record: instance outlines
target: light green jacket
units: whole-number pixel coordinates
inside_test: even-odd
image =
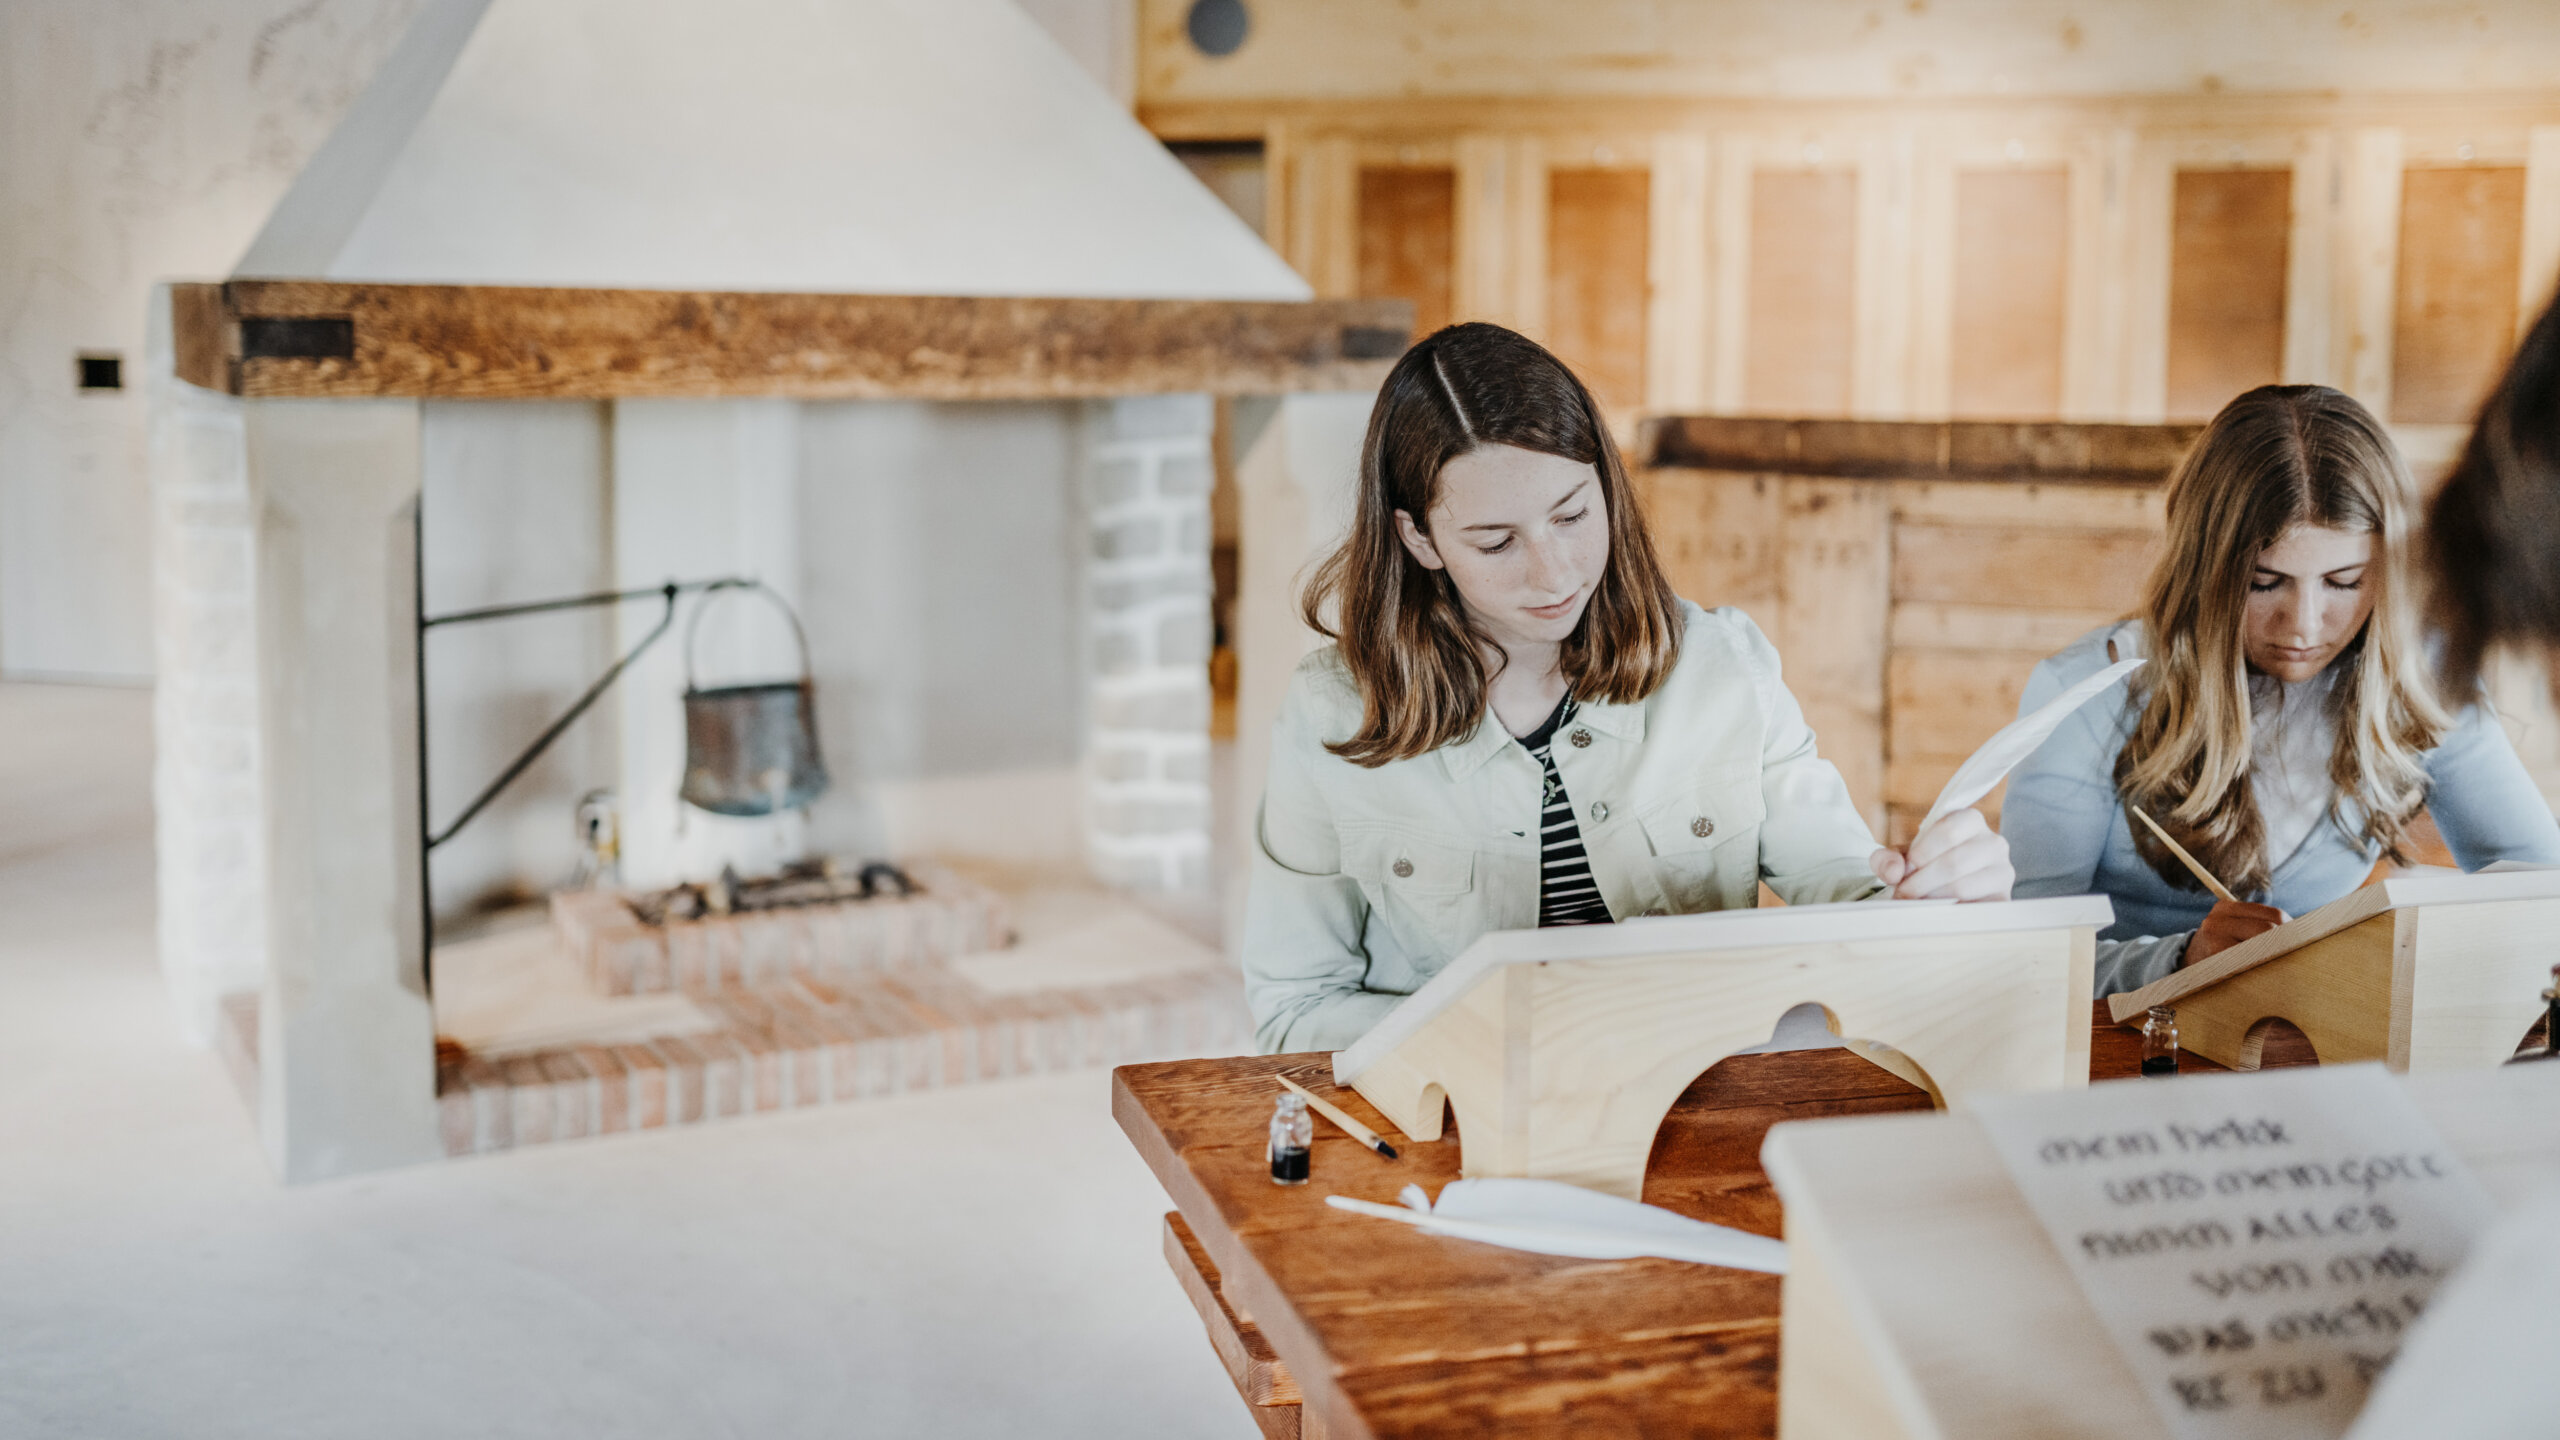
[[[1534,927],[1537,921],[1541,768],[1489,713],[1471,735],[1423,756],[1363,769],[1324,749],[1357,730],[1363,705],[1336,648],[1327,645],[1301,662],[1279,712],[1257,832],[1242,948],[1247,993],[1264,1053],[1345,1048],[1486,931]],[[1864,899],[1884,889],[1867,865],[1875,841],[1781,679],[1778,654],[1746,614],[1729,607],[1709,612],[1683,600],[1686,634],[1679,662],[1660,690],[1639,704],[1584,703],[1551,748],[1603,897],[1614,919],[1754,906],[1762,879],[1788,904]]]

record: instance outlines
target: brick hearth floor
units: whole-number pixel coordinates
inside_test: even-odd
[[[958,977],[911,972],[836,988],[805,981],[765,992],[741,992],[697,1001],[723,1022],[717,1030],[632,1044],[551,1049],[497,1059],[468,1057],[439,1068],[439,1100],[446,1151],[456,1155],[774,1110],[1244,1045],[1233,979],[1211,975],[1017,995],[988,995]]]
[[[1039,1074],[1251,1047],[1237,976],[1211,951],[1122,899],[1046,884],[1017,901],[1024,933],[1021,945],[936,966],[683,996],[603,997],[587,994],[548,926],[533,925],[439,950],[439,1105],[446,1153],[457,1156]],[[245,1093],[254,1093],[257,996],[230,999],[220,1045]]]

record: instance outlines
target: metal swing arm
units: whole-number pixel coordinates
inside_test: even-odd
[[[680,594],[735,588],[761,588],[761,581],[735,576],[710,580],[668,583],[662,586],[480,608],[420,619],[420,634],[435,627],[614,604],[655,596],[662,598],[664,608],[656,625],[625,653],[442,830],[429,832],[424,843],[430,852],[454,836],[538,760],[551,744],[610,688],[620,675],[671,628]]]

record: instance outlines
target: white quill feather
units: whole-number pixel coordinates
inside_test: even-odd
[[[2047,704],[2001,728],[1955,771],[1914,834],[1922,833],[1948,813],[1978,803],[2020,763],[2030,756],[2064,721],[2094,697],[2146,662],[2140,657],[2119,661],[2071,686]]]
[[[1691,1219],[1665,1209],[1551,1180],[1491,1178],[1454,1181],[1444,1187],[1435,1206],[1418,1184],[1405,1186],[1399,1207],[1332,1194],[1326,1202],[1337,1208],[1402,1222],[1430,1232],[1524,1251],[1597,1259],[1651,1256],[1772,1273],[1786,1273],[1785,1243],[1737,1229]]]

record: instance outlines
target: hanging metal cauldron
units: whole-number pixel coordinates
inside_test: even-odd
[[[683,698],[687,754],[680,798],[704,810],[728,816],[753,817],[806,807],[827,789],[829,780],[819,753],[814,714],[814,689],[807,642],[796,612],[772,590],[756,585],[722,588],[750,589],[775,603],[791,625],[801,660],[799,679],[704,689],[694,683],[694,639],[714,596],[705,594],[688,623],[685,650],[687,682]]]
[[[827,789],[828,779],[817,750],[809,650],[797,616],[783,599],[750,577],[667,583],[657,588],[609,592],[488,607],[419,619],[420,642],[434,628],[615,604],[650,597],[661,598],[664,608],[656,623],[440,831],[422,824],[424,848],[431,851],[448,841],[518,778],[672,626],[681,594],[701,593],[686,639],[687,766],[680,797],[704,809],[733,816],[760,816],[807,805]],[[802,660],[800,680],[702,690],[693,685],[693,637],[712,594],[727,590],[755,590],[781,606],[793,629]]]

